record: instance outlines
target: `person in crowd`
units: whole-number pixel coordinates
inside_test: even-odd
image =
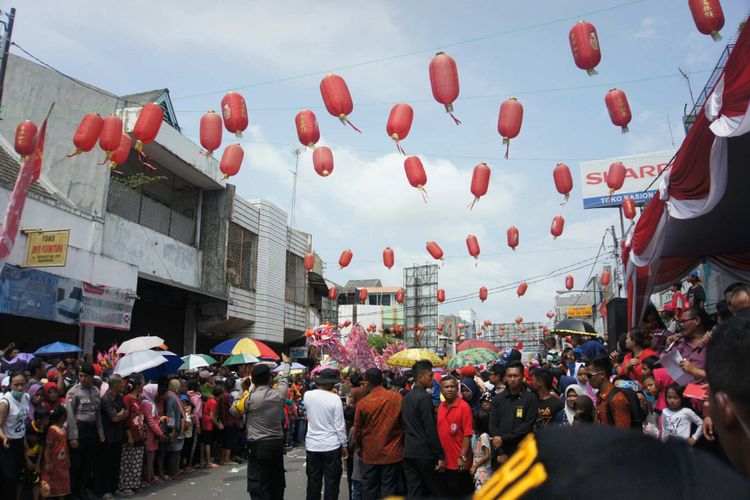
[[[420,360],[413,365],[412,372],[414,379],[414,385],[404,398],[401,405],[402,423],[404,431],[404,440],[403,463],[407,489],[409,497],[439,496],[441,492],[436,480],[436,471],[441,472],[445,469],[444,452],[437,432],[435,415],[430,392],[432,390],[434,377],[432,363],[427,360]]]
[[[188,394],[180,394],[179,398],[185,410],[185,440],[181,454],[181,468],[186,472],[192,472],[195,470],[192,464],[192,459],[195,447],[195,442],[196,438],[195,429],[194,406],[187,395]]]
[[[744,283],[737,284],[731,293],[731,297],[728,302],[729,309],[734,315],[741,316],[750,317],[750,286]]]
[[[644,315],[639,326],[640,330],[646,334],[650,338],[649,347],[656,352],[661,352],[668,344],[668,337],[673,334],[667,328],[662,318],[654,304],[649,302],[644,313]],[[625,351],[629,350],[626,345]]]
[[[489,390],[483,394],[482,395],[480,399],[480,405],[481,411],[485,411],[489,414],[491,407],[492,395]]]
[[[67,420],[67,411],[65,406],[59,405],[50,412],[49,422],[43,454],[43,465],[41,473],[41,494],[45,498],[65,497],[71,493],[71,458],[69,452],[67,433],[64,427]]]
[[[222,430],[220,465],[233,465],[237,463],[231,459],[232,454],[237,447],[238,436],[239,432],[239,417],[231,413],[231,408],[233,404],[233,398],[231,394],[234,384],[234,380],[230,378],[226,379],[223,393],[218,397],[218,415]]]
[[[493,399],[497,395],[504,391],[506,387],[504,383],[505,371],[505,365],[498,363],[491,365],[489,372],[489,381],[492,385],[492,389],[489,391]]]
[[[0,477],[2,484],[0,484],[0,491],[8,494],[10,498],[17,498],[20,494],[20,476],[25,464],[24,453],[25,422],[28,417],[30,398],[25,391],[27,380],[23,372],[13,373],[9,376],[10,390],[0,397],[0,449]]]
[[[399,486],[403,453],[403,429],[401,421],[401,412],[402,396],[386,390],[383,386],[384,381],[382,370],[370,367],[365,373],[365,383],[368,394],[357,403],[353,428],[356,446],[360,452],[363,465],[363,500],[372,500],[397,494]]]
[[[472,437],[472,443],[471,447],[473,455],[472,465],[469,472],[473,479],[475,490],[479,491],[489,479],[492,474],[492,464],[491,460],[492,456],[489,432],[489,414],[486,410],[481,410],[474,416],[474,433]]]
[[[692,447],[701,436],[703,421],[692,409],[687,407],[683,398],[683,387],[677,384],[672,384],[666,390],[667,407],[663,410],[661,419],[660,432],[661,438],[664,442],[670,439],[682,439],[687,440]],[[697,426],[696,431],[691,433],[691,426]]]
[[[564,411],[565,405],[556,395],[551,393],[553,379],[552,375],[547,369],[539,368],[535,368],[530,372],[531,380],[531,388],[537,396],[538,425],[545,426],[550,425],[560,412]]]
[[[304,397],[308,420],[308,430],[305,443],[306,451],[307,500],[319,500],[325,479],[324,500],[337,500],[339,496],[339,486],[343,471],[342,459],[348,459],[348,442],[342,402],[332,390],[340,381],[337,370],[325,369],[318,373],[316,381],[316,389],[305,392]]]
[[[524,369],[520,362],[516,361],[509,364],[506,368],[506,390],[493,398],[489,424],[490,435],[494,452],[496,456],[493,467],[506,462],[509,456],[515,452],[521,440],[534,430],[534,426],[538,418],[538,401],[536,396],[525,388],[523,377]]]
[[[125,379],[125,395],[123,399],[127,413],[124,426],[125,438],[122,449],[121,462],[119,474],[119,490],[123,496],[132,496],[135,490],[140,488],[143,468],[145,432],[144,425],[144,417],[140,399],[143,388],[143,377],[138,374],[134,374]]]
[[[631,428],[631,413],[630,404],[625,394],[616,388],[610,380],[610,376],[613,370],[612,362],[609,357],[603,356],[593,360],[588,367],[587,375],[592,386],[598,391],[596,397],[596,422],[603,425],[610,425],[621,428]]]
[[[705,368],[706,358],[706,345],[703,338],[712,326],[710,318],[704,309],[694,307],[684,312],[680,321],[682,331],[682,335],[674,338],[670,337],[674,342],[662,356],[674,349],[678,351],[682,357],[680,366],[684,372],[692,376],[694,381],[705,380],[706,376]]]
[[[74,497],[84,498],[89,496],[94,464],[100,444],[105,442],[105,437],[102,419],[100,391],[93,383],[95,369],[90,363],[81,362],[78,374],[79,382],[71,387],[66,396],[66,405],[71,413],[72,418],[68,418],[68,438],[70,442],[71,482],[71,492]]]
[[[445,454],[445,469],[442,473],[443,496],[451,498],[462,498],[471,493],[474,489],[473,479],[470,471],[472,460],[471,439],[474,431],[472,412],[468,404],[458,397],[458,380],[451,375],[442,377],[440,384],[441,390],[444,400],[438,407],[437,422],[438,435]]]
[[[464,398],[469,405],[473,412],[479,411],[481,392],[474,378],[476,375],[476,368],[473,366],[466,366],[461,369],[460,389],[463,394],[463,387],[465,387],[471,392],[471,398],[469,399]]]
[[[596,410],[592,399],[586,395],[581,395],[576,398],[574,405],[574,421],[573,425],[589,424],[593,424],[595,420],[595,414]]]
[[[27,364],[27,370],[29,374],[28,381],[28,386],[31,387],[35,385],[41,384],[42,379],[46,378],[47,373],[45,368],[44,361],[39,357],[33,357]]]
[[[163,394],[162,399],[163,411],[168,420],[168,436],[166,461],[167,469],[167,474],[172,480],[177,480],[181,479],[181,471],[179,465],[182,448],[184,444],[184,435],[186,414],[178,395],[181,383],[178,379],[168,380],[167,389]]]
[[[25,426],[26,430],[24,439],[25,461],[25,466],[21,474],[21,480],[22,484],[21,491],[22,498],[24,498],[24,493],[30,493],[34,500],[38,500],[41,496],[41,472],[42,458],[46,434],[49,423],[49,412],[46,408],[40,407],[36,413],[35,418],[29,417],[26,421]]]
[[[200,466],[211,469],[220,467],[213,462],[211,447],[215,437],[220,429],[221,422],[218,416],[218,401],[212,392],[203,405],[201,421],[201,443]],[[214,391],[219,394],[223,392],[221,388],[215,387]]]
[[[123,379],[118,375],[112,375],[109,380],[109,387],[101,399],[102,422],[105,436],[105,441],[101,448],[101,455],[97,462],[97,469],[96,474],[98,482],[97,493],[106,500],[113,498],[115,493],[121,493],[118,488],[118,476],[121,469],[124,429],[124,422],[129,416],[122,393],[125,389]]]
[[[698,270],[694,270],[688,275],[687,280],[689,284],[689,287],[686,293],[686,297],[690,308],[705,309],[705,304],[706,296],[705,291],[702,285]]]
[[[162,482],[160,478],[154,474],[155,457],[159,446],[159,442],[166,439],[165,434],[160,426],[160,417],[157,406],[155,401],[157,396],[158,388],[157,384],[148,384],[143,387],[141,398],[141,409],[144,415],[145,435],[145,450],[144,481],[149,484],[157,482]]]
[[[571,384],[563,391],[565,402],[563,411],[558,412],[553,421],[556,425],[574,425],[575,409],[575,402],[579,396],[585,395],[583,388],[577,384]]]
[[[677,319],[675,315],[674,309],[671,303],[666,303],[663,307],[659,314],[661,319],[665,326],[665,328],[668,332],[668,336],[674,334],[677,329]],[[652,335],[652,345],[654,345],[654,339]]]
[[[543,361],[543,365],[548,368],[555,367],[559,365],[561,361],[561,355],[557,347],[557,341],[555,336],[551,335],[543,338],[544,356]]]
[[[665,391],[668,386],[675,382],[670,376],[666,369],[662,368],[659,363],[659,358],[655,356],[651,356],[644,359],[641,364],[643,380],[644,393],[652,404],[655,411],[659,414],[666,406]],[[648,385],[654,384],[651,391],[645,391],[647,377],[654,381]],[[651,401],[651,394],[655,399]]]
[[[283,460],[284,448],[281,416],[286,395],[290,383],[289,376],[290,367],[288,357],[282,353],[282,364],[279,383],[275,388],[271,386],[271,371],[268,365],[260,364],[253,367],[252,374],[253,388],[234,405],[234,410],[239,414],[246,414],[246,429],[248,444],[247,483],[248,492],[253,500],[283,500],[286,485]]]
[[[582,363],[588,362],[607,353],[601,341],[596,338],[592,338],[591,336],[576,335],[572,335],[571,338],[572,343],[576,348],[580,349]]]
[[[682,292],[682,282],[678,282],[671,285],[670,289],[672,293],[671,305],[673,313],[675,319],[680,320],[682,312],[689,308],[688,300]]]
[[[202,448],[200,435],[202,431],[201,427],[201,423],[203,407],[203,402],[200,390],[200,385],[197,379],[190,379],[188,382],[188,388],[187,395],[193,407],[193,440],[188,462],[190,466],[195,466],[196,460],[195,455],[196,451]],[[200,462],[200,451],[198,453],[199,457],[198,459]]]
[[[577,385],[579,385],[583,390],[585,395],[587,395],[593,402],[596,398],[596,389],[593,388],[590,383],[587,374],[587,367],[583,364],[579,364],[576,374]]]
[[[21,352],[12,341],[7,347],[0,352],[0,372],[7,373],[15,370],[15,372],[22,372],[24,368],[19,362],[17,355]]]
[[[641,382],[642,378],[642,370],[641,363],[645,358],[658,355],[655,351],[650,348],[651,338],[646,331],[636,328],[629,331],[626,338],[626,348],[628,352],[625,355],[621,364],[616,365],[616,370],[617,374],[623,377]]]
[[[36,383],[28,386],[27,394],[28,394],[30,399],[29,410],[29,419],[33,420],[35,417],[35,413],[37,408],[43,407],[44,396],[44,392],[40,383]],[[47,411],[47,416],[49,413]]]

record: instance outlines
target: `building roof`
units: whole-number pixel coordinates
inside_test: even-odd
[[[164,121],[173,126],[176,130],[180,131],[180,129],[174,109],[170,97],[168,88],[163,88],[138,93],[121,96],[120,99],[125,100],[129,104],[133,104],[142,105],[150,103],[158,103],[164,110]]]
[[[349,280],[342,291],[342,293],[349,293],[353,292],[357,289],[366,288],[377,288],[382,287],[382,282],[378,279],[367,279],[363,280]]]
[[[0,186],[9,190],[13,189],[21,167],[20,161],[2,145],[0,145]],[[29,192],[50,199],[54,199],[53,194],[48,191],[38,182],[34,182],[29,189]]]
[[[165,88],[161,89],[156,89],[148,91],[132,94],[121,96],[122,99],[130,103],[134,103],[143,105],[144,104],[156,102],[163,94],[168,93],[168,89]]]

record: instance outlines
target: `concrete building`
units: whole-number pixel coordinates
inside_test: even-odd
[[[349,280],[341,290],[338,296],[338,323],[342,323],[348,320],[354,324],[358,322],[366,327],[372,323],[380,330],[386,331],[399,325],[405,326],[404,309],[404,304],[398,304],[396,300],[396,294],[402,287],[383,287],[381,281],[377,279],[368,279],[366,280]],[[358,299],[361,289],[367,289],[367,297],[364,304]],[[342,338],[348,338],[349,328],[342,328]]]

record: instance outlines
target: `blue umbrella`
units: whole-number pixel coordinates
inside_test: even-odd
[[[159,353],[166,358],[167,362],[153,368],[148,369],[142,372],[143,377],[147,380],[152,380],[154,381],[164,377],[178,373],[183,361],[179,356],[172,354],[167,354],[164,352]]]
[[[75,345],[70,344],[58,341],[48,345],[43,346],[36,350],[33,354],[38,356],[43,355],[53,355],[64,354],[77,353],[82,352],[82,349]]]

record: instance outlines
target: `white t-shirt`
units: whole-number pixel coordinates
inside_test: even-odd
[[[664,442],[669,438],[679,438],[687,440],[692,437],[697,440],[702,435],[702,420],[692,409],[686,408],[682,408],[677,411],[666,408],[662,411],[661,428],[661,438]],[[691,437],[690,433],[691,428],[691,424],[694,424],[698,427]]]
[[[2,396],[2,401],[9,406],[8,414],[5,422],[4,429],[5,435],[10,439],[19,439],[25,437],[25,421],[28,416],[30,399],[28,394],[24,393],[20,401],[15,399],[9,391]]]
[[[319,452],[325,452],[334,450],[347,445],[347,440],[342,401],[337,395],[327,391],[317,389],[304,393],[304,405],[307,416],[307,431],[305,443],[306,451]]]

